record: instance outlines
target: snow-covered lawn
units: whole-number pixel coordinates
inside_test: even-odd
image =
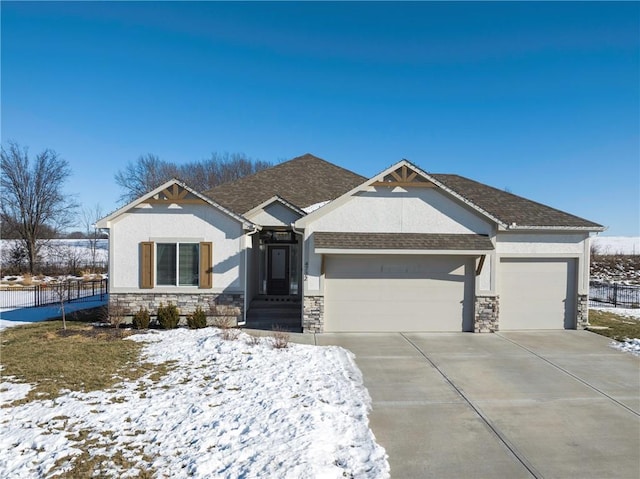
[[[207,328],[200,330],[183,329],[134,335],[129,340],[144,342],[146,360],[156,363],[176,361],[167,375],[155,382],[148,378],[122,384],[114,390],[85,393],[70,392],[52,401],[36,401],[1,409],[0,470],[7,477],[46,477],[65,469],[63,458],[80,454],[90,444],[90,453],[111,456],[118,450],[141,470],[154,469],[159,477],[177,477],[380,478],[390,477],[386,451],[377,444],[367,422],[371,400],[350,352],[338,347],[321,347],[291,344],[285,349],[273,349],[269,338],[260,338],[256,345],[244,332],[234,341],[222,340],[220,330]],[[10,382],[10,378],[4,378],[0,390],[3,405],[27,394],[28,387]],[[126,472],[113,463],[109,471],[101,471],[100,476],[124,477],[137,474],[135,468]]]

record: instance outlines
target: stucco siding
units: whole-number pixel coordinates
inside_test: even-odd
[[[300,215],[279,202],[275,202],[268,205],[263,209],[251,215],[246,216],[247,219],[256,224],[264,226],[281,226],[289,227],[294,222],[300,218]]]
[[[139,244],[144,241],[165,242],[187,241],[192,242],[206,241],[213,243],[213,289],[208,292],[243,291],[244,255],[242,251],[243,228],[239,222],[219,211],[207,205],[185,205],[181,207],[162,206],[136,208],[121,215],[112,221],[110,242],[112,263],[110,273],[111,292],[134,292],[139,290]],[[197,287],[164,287],[154,288],[154,292],[198,291]]]
[[[584,251],[584,242],[588,239],[588,234],[559,234],[537,233],[498,233],[497,237],[496,250],[496,254],[509,255],[521,254],[530,255],[546,255],[550,254],[559,255],[582,255]]]
[[[380,232],[449,233],[470,234],[468,233],[491,234],[492,226],[475,213],[433,188],[410,188],[406,191],[396,191],[385,188],[375,191],[360,192],[343,204],[319,218],[308,226],[315,231]]]

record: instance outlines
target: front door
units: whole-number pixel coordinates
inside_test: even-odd
[[[289,295],[289,246],[273,246],[269,246],[267,280],[267,293],[270,295]]]

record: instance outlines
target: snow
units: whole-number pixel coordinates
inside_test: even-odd
[[[611,346],[612,347],[621,351],[627,352],[632,354],[636,356],[640,356],[640,338],[634,338],[632,339],[625,339],[625,342],[612,341]]]
[[[308,214],[324,206],[330,202],[332,200],[326,200],[328,201],[324,201],[317,203],[313,204],[304,208],[302,208],[303,211]]]
[[[91,240],[85,239],[51,239],[53,240],[43,241],[39,253],[40,257],[43,262],[53,264],[66,263],[70,257],[81,263],[88,264],[92,263],[92,257],[90,243]],[[98,239],[96,242],[96,263],[105,264],[108,260],[108,239]],[[11,250],[19,243],[19,240],[2,239],[0,242],[0,251],[3,257],[11,254]]]
[[[597,247],[599,254],[612,255],[618,254],[629,255],[640,255],[640,236],[627,237],[619,236],[597,236],[591,238],[591,245]]]
[[[635,320],[640,322],[640,309],[625,308],[611,307],[602,307],[598,306],[596,307],[591,307],[588,309],[612,313],[626,318]]]
[[[90,446],[91,454],[110,455],[119,450],[141,469],[155,468],[160,477],[187,477],[378,478],[390,477],[386,451],[377,444],[368,424],[367,415],[371,407],[371,400],[351,353],[341,348],[291,344],[285,349],[273,349],[269,338],[261,338],[256,345],[242,332],[236,341],[224,341],[218,329],[206,328],[201,330],[182,329],[134,335],[129,339],[145,343],[145,359],[154,363],[177,361],[166,376],[156,382],[149,379],[123,383],[113,390],[84,393],[70,392],[52,401],[35,401],[2,409],[2,435],[0,439],[0,468],[9,477],[40,477],[62,471],[64,465],[54,466],[56,461],[67,456],[80,454],[79,431],[88,429],[92,432],[81,440],[98,441]],[[4,377],[2,404],[7,405],[11,398],[26,394],[26,386],[9,382]],[[110,477],[126,477],[137,472],[121,470],[114,462]],[[142,451],[148,456],[150,463],[142,462]]]

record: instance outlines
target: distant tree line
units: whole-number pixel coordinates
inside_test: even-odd
[[[9,256],[11,263],[15,265],[25,264],[29,273],[34,274],[40,268],[39,259],[40,250],[52,238],[89,239],[94,266],[98,239],[106,237],[94,224],[104,215],[99,205],[80,207],[72,196],[64,193],[64,186],[72,173],[68,162],[51,149],[46,149],[33,157],[29,156],[28,148],[11,141],[1,148],[1,174],[0,231],[2,239],[15,239],[10,251],[5,251],[2,256]],[[223,183],[235,180],[272,166],[272,163],[252,159],[241,153],[212,153],[209,159],[180,164],[163,160],[152,154],[143,155],[115,174],[115,181],[123,190],[120,200],[128,203],[174,177],[180,179],[196,190],[203,192]]]
[[[235,180],[273,166],[270,162],[252,159],[241,153],[212,153],[209,159],[180,164],[160,159],[157,155],[149,154],[141,156],[135,162],[131,162],[123,169],[118,171],[115,176],[116,183],[124,190],[119,200],[126,203],[132,201],[173,178],[178,178],[197,191],[203,192],[221,184]]]

